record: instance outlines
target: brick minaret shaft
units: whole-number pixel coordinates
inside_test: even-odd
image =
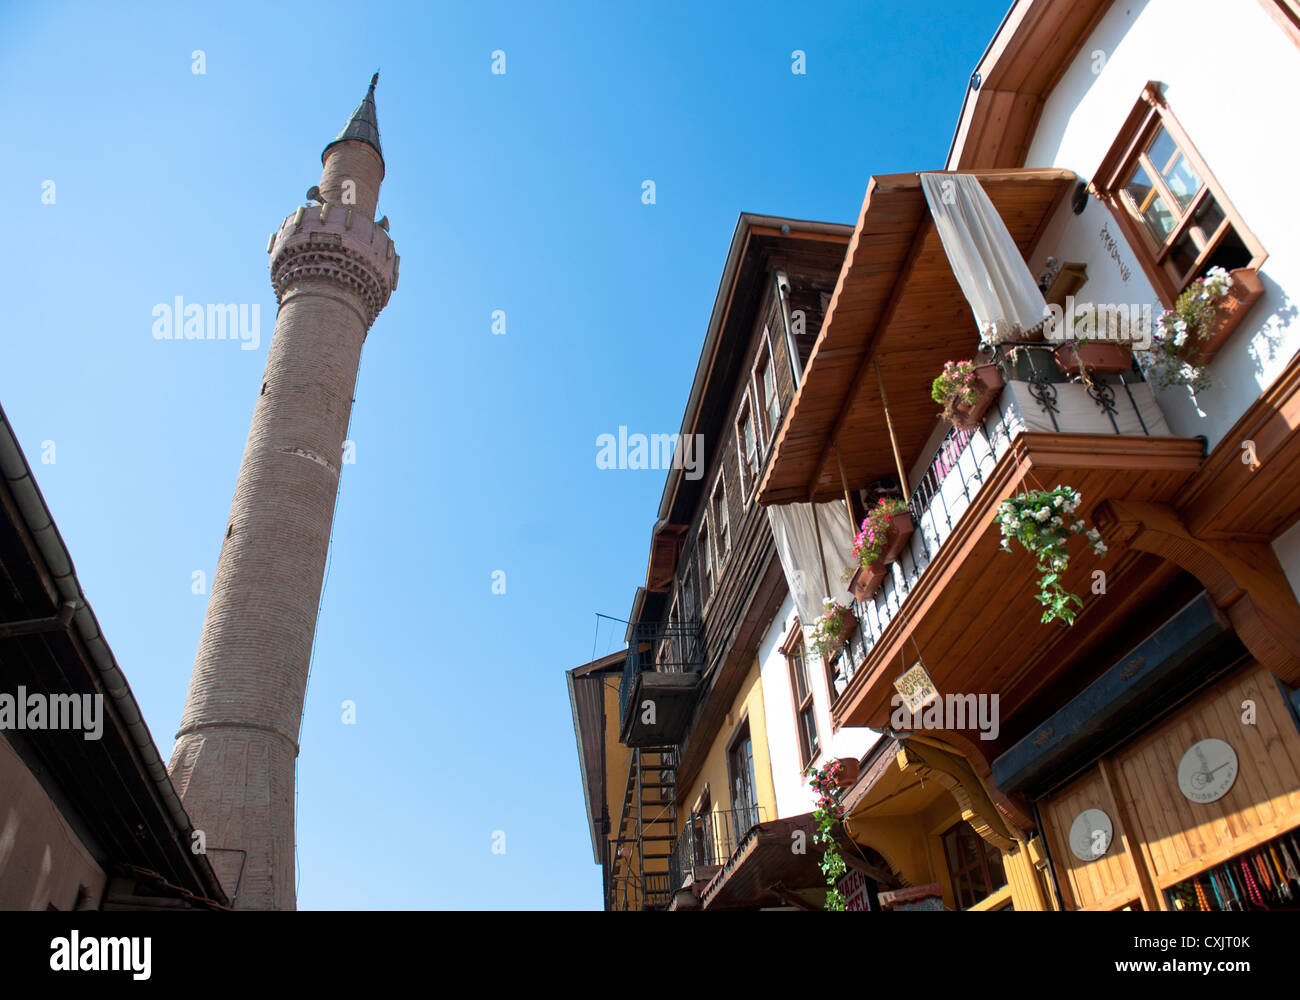
[[[307,193],[312,202],[285,220],[269,244],[271,278],[279,305],[275,330],[240,469],[183,714],[169,770],[196,830],[203,830],[209,859],[239,909],[295,909],[295,765],[310,659],[360,353],[368,330],[397,285],[398,259],[384,223],[374,219],[384,168],[374,102],[377,73],[367,94],[337,139],[324,148],[320,187]]]

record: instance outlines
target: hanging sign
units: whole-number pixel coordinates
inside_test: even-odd
[[[914,716],[918,715],[923,708],[939,698],[939,694],[923,664],[919,661],[895,680],[894,685],[897,692],[902,696],[904,704],[910,714]]]

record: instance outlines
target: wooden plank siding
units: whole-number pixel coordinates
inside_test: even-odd
[[[778,245],[755,249],[745,286],[750,302],[732,301],[730,308],[746,325],[726,332],[741,341],[728,348],[728,363],[712,372],[707,392],[716,400],[724,390],[730,393],[725,405],[718,406],[705,434],[705,472],[694,488],[693,507],[673,514],[688,525],[671,588],[662,602],[663,614],[682,603],[679,596],[687,573],[693,570],[705,653],[704,676],[693,719],[683,743],[677,781],[679,795],[689,789],[725,719],[726,712],[755,657],[762,634],[779,609],[787,590],[765,510],[757,500],[758,484],[772,456],[776,428],[769,428],[755,389],[754,368],[762,353],[770,350],[783,419],[794,397],[794,372],[787,346],[784,319],[775,291],[775,272],[784,271],[791,285],[790,309],[803,309],[807,333],[795,347],[804,359],[810,354],[823,320],[823,302],[830,299],[846,243],[823,240],[801,249],[795,233]],[[746,402],[755,427],[760,457],[759,475],[747,483],[742,472],[743,446],[735,424]],[[700,530],[707,523],[709,544],[718,553],[719,566],[712,591],[703,600]],[[723,556],[713,499],[720,472],[725,484],[731,549]]]
[[[1253,662],[1221,680],[1149,731],[1136,737],[1039,803],[1047,838],[1068,907],[1083,909],[1112,909],[1139,899],[1147,909],[1168,909],[1163,890],[1300,825],[1300,736],[1294,716],[1269,670]],[[1236,751],[1240,773],[1226,795],[1212,803],[1193,803],[1180,792],[1176,774],[1183,755],[1194,742],[1211,737],[1227,740]],[[1100,859],[1083,863],[1071,853],[1067,840],[1070,825],[1083,808],[1103,809],[1115,824],[1112,848]],[[1243,722],[1244,704],[1255,705],[1255,722]]]

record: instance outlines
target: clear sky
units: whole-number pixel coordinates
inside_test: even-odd
[[[212,578],[275,318],[266,240],[320,178],[320,155],[381,69],[377,100],[387,171],[379,202],[402,258],[399,288],[371,331],[362,358],[351,430],[356,462],[344,468],[297,768],[300,908],[599,908],[600,878],[589,841],[563,670],[620,647],[623,626],[596,628],[596,611],[623,618],[644,575],[664,472],[596,468],[598,434],[677,432],[732,232],[740,211],[854,223],[870,174],[942,168],[970,74],[1001,20],[1009,0],[932,3],[431,4],[241,3],[6,4],[0,7],[5,306],[0,395],[102,626],[166,760],[181,716],[207,598],[192,592],[195,571]],[[186,302],[260,304],[261,343],[154,340],[153,307],[179,296]],[[806,52],[806,75],[791,73],[793,50]],[[356,702],[356,725],[342,724],[342,701]],[[506,334],[492,334],[492,311],[505,310]],[[642,204],[642,181],[655,181],[656,204]],[[491,73],[493,50],[505,51],[505,75]],[[504,571],[506,594],[492,594],[493,572]],[[505,853],[492,853],[494,831],[505,831]]]

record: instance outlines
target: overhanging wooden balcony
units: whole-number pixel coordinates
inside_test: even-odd
[[[1036,595],[1038,573],[1032,557],[1014,545],[1011,554],[1000,550],[999,503],[1022,490],[1068,484],[1082,493],[1082,517],[1091,524],[1093,512],[1106,500],[1171,503],[1202,463],[1203,441],[1173,437],[1024,432],[1008,443],[926,565],[912,569],[911,586],[899,587],[883,627],[869,647],[861,635],[850,645],[844,682],[831,711],[837,725],[888,727],[896,677],[920,660],[940,691],[999,695],[1002,718],[1009,717],[1050,682],[1060,666],[1081,656],[1091,643],[1100,641],[1106,621],[1141,603],[1162,581],[1138,552],[1114,551],[1105,559],[1076,551],[1062,582],[1066,589],[1082,597],[1084,604],[1073,627],[1043,623]],[[1104,572],[1104,594],[1093,593],[1096,570]],[[919,538],[937,511],[926,509]],[[865,615],[864,635],[870,635],[875,623]]]
[[[836,725],[888,727],[895,678],[920,660],[941,692],[999,693],[1004,716],[1037,694],[1061,664],[1105,643],[1104,633],[1178,573],[1143,553],[1121,549],[1104,561],[1076,550],[1063,585],[1086,601],[1073,629],[1041,622],[1035,561],[1024,550],[1000,551],[999,503],[1024,490],[1067,485],[1081,491],[1086,522],[1107,499],[1170,504],[1203,462],[1203,441],[1173,437],[1138,371],[1096,379],[1091,386],[1064,381],[1047,344],[1028,349],[1028,357],[998,355],[1007,384],[981,428],[945,436],[929,386],[946,361],[973,358],[981,341],[970,306],[959,287],[916,174],[873,178],[821,332],[759,491],[762,504],[852,502],[852,493],[882,479],[899,482],[918,529],[869,607],[856,606],[862,627],[841,656],[832,712]],[[1028,258],[1077,177],[1062,170],[974,171],[1022,257]],[[806,578],[838,579],[841,567],[806,566]],[[1093,573],[1106,573],[1106,595],[1092,594]],[[820,530],[845,531],[843,519]]]

